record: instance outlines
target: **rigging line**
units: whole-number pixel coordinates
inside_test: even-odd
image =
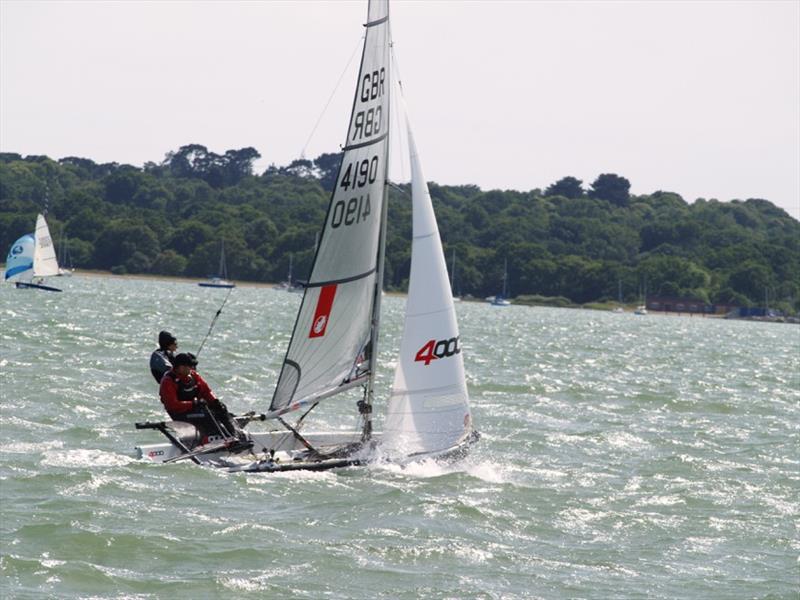
[[[303,421],[310,412],[317,406],[318,406],[319,402],[316,402],[309,407],[307,411],[295,422],[294,429],[299,432]]]
[[[229,288],[228,292],[220,307],[212,320],[207,333],[200,345],[195,355],[196,359],[200,354],[218,319],[230,295],[234,288]]]
[[[305,156],[305,152],[318,127],[339,87],[353,60],[358,50],[363,45],[364,36],[361,36],[358,41],[355,48],[331,93],[303,147],[300,154],[301,158]]]
[[[410,192],[406,189],[400,185],[396,184],[392,182],[388,182],[389,186],[404,195],[410,197]]]
[[[407,153],[402,152],[402,147],[401,138],[405,137],[406,141],[406,145],[408,145],[407,134],[400,121],[400,109],[394,112],[395,123],[398,131],[397,142],[400,147],[399,157],[400,165],[400,177],[404,182],[406,179],[406,166],[410,172],[410,166],[406,162],[408,158]],[[390,44],[390,51],[393,69],[391,70],[393,80],[396,81],[400,97],[402,101],[399,105],[402,109],[407,120],[408,119],[407,110],[405,101],[403,85],[399,67],[394,49],[395,41]]]
[[[288,424],[285,420],[278,416],[277,420],[288,429],[295,438],[298,441],[308,450],[312,452],[317,455],[320,454],[318,450],[312,446],[308,440],[301,435],[297,429]]]

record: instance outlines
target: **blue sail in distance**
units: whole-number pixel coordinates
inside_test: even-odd
[[[13,243],[9,251],[6,262],[5,280],[21,278],[26,272],[31,271],[28,275],[32,275],[35,240],[33,234],[26,234]]]

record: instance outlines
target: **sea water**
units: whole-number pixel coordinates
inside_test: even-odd
[[[184,282],[78,276],[57,280],[63,294],[0,287],[0,598],[500,598],[798,598],[798,521],[800,510],[800,327],[694,317],[668,317],[466,303],[457,306],[474,421],[482,436],[467,458],[454,464],[418,463],[403,469],[381,465],[317,473],[229,474],[187,463],[151,464],[134,458],[135,445],[162,441],[156,432],[134,430],[134,422],[164,418],[147,362],[161,328],[176,334],[181,351],[196,351],[228,292]],[[200,356],[199,370],[233,411],[266,411],[301,296],[263,287],[233,289]],[[402,325],[404,298],[386,297],[380,352],[377,423],[391,378]],[[350,419],[356,398],[331,399],[323,421],[341,410]]]

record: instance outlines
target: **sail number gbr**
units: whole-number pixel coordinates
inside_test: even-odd
[[[354,116],[351,142],[377,136],[382,130],[382,104],[377,106],[356,112]],[[385,68],[364,74],[361,84],[360,102],[365,103],[383,97],[385,93]]]
[[[335,229],[343,225],[348,226],[357,224],[367,219],[371,212],[370,194],[366,193],[346,200],[342,199],[336,201],[333,206],[331,217],[331,227]],[[358,189],[373,184],[377,179],[379,163],[378,155],[373,157],[349,163],[345,169],[339,185],[346,192]]]
[[[424,362],[425,366],[429,366],[430,362],[437,359],[450,357],[458,354],[462,351],[459,344],[460,336],[445,340],[430,340],[421,347],[416,354],[415,358],[415,362]]]

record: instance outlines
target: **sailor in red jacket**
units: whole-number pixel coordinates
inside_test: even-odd
[[[192,354],[182,353],[175,356],[172,362],[172,369],[166,372],[160,381],[160,398],[172,420],[188,422],[196,426],[204,437],[211,435],[220,435],[225,438],[237,435],[239,429],[225,406],[217,399],[208,385],[194,369],[198,362]]]

